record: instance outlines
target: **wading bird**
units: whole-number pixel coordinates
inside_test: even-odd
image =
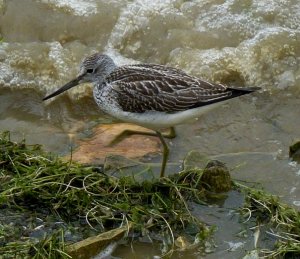
[[[101,110],[114,117],[122,121],[136,124],[155,131],[153,133],[127,130],[117,136],[111,144],[115,144],[128,135],[138,134],[158,136],[163,146],[163,156],[160,174],[160,178],[164,176],[169,150],[164,138],[174,138],[176,135],[173,126],[184,122],[189,119],[197,117],[224,101],[230,99],[258,90],[260,88],[255,87],[247,88],[233,88],[220,84],[210,83],[193,76],[187,74],[181,70],[174,68],[156,64],[143,64],[127,65],[118,67],[110,57],[104,54],[96,53],[85,58],[81,63],[78,76],[74,79],[43,99],[46,100],[58,95],[71,88],[79,84],[89,82],[93,83],[94,87],[93,91],[94,99]],[[162,134],[160,130],[166,128],[170,128],[170,134]]]

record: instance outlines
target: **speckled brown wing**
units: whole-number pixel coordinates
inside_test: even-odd
[[[112,87],[117,94],[117,101],[124,111],[133,112],[157,111],[166,112],[174,112],[181,111],[201,106],[227,98],[231,95],[231,91],[227,91],[226,87],[222,85],[209,83],[188,75],[180,70],[159,65],[145,64],[147,65],[138,65],[124,66],[117,69],[106,78],[106,82]]]

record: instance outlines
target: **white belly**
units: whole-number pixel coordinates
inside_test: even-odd
[[[168,128],[176,125],[181,124],[193,118],[196,118],[220,105],[225,102],[220,102],[222,103],[217,103],[188,110],[184,111],[180,111],[175,113],[169,113],[154,111],[150,111],[142,113],[136,113],[126,112],[119,109],[104,109],[108,114],[122,121],[132,123],[151,129],[156,130],[164,128]]]
[[[102,110],[111,116],[125,122],[136,124],[150,129],[156,130],[164,128],[168,128],[185,122],[190,119],[198,117],[205,113],[226,102],[227,101],[220,102],[213,104],[196,108],[178,112],[174,113],[168,113],[156,111],[149,111],[142,113],[136,113],[123,111],[116,101],[113,94],[114,94],[109,87],[101,89],[103,91],[99,91],[94,88],[94,97],[96,102],[100,108]]]

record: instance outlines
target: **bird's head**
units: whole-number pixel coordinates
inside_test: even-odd
[[[114,61],[108,56],[104,54],[96,53],[92,55],[85,58],[80,64],[79,73],[77,77],[66,84],[53,93],[43,98],[43,101],[49,99],[58,95],[75,86],[83,83],[92,82],[102,82],[106,76],[110,74],[116,67]]]

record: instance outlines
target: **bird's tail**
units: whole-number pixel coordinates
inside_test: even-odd
[[[211,104],[224,101],[237,97],[247,94],[249,94],[253,92],[262,89],[259,87],[250,87],[244,88],[232,87],[228,87],[227,86],[226,91],[228,94],[229,95],[222,96],[218,98],[214,98],[210,100],[206,101],[201,101],[197,103],[190,107],[191,108],[195,108],[208,105]]]

